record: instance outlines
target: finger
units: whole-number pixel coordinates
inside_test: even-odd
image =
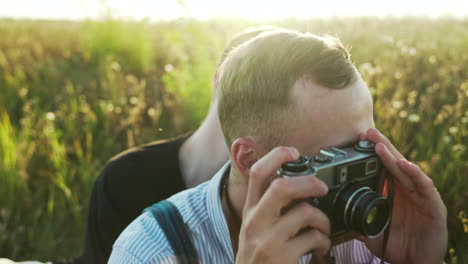
[[[319,209],[306,202],[300,202],[293,207],[282,216],[272,229],[277,230],[273,235],[278,239],[286,241],[297,235],[299,231],[306,227],[313,228],[318,230],[322,233],[328,236],[330,235],[330,222],[327,216]]]
[[[365,132],[361,132],[358,137],[358,140],[361,141],[367,141],[368,139],[367,134]]]
[[[403,186],[411,191],[414,191],[415,189],[414,183],[412,181],[400,168],[398,165],[397,161],[398,161],[388,149],[384,143],[377,143],[376,147],[375,145],[375,150],[377,154],[380,158],[383,164],[389,171]]]
[[[326,195],[328,191],[328,186],[318,178],[312,175],[306,175],[304,176],[293,177],[287,178],[283,177],[275,179],[271,184],[261,199],[258,204],[258,213],[262,215],[261,217],[279,217],[282,209],[293,201],[296,200],[314,197],[321,197]]]
[[[252,166],[250,170],[249,177],[248,190],[246,200],[246,207],[251,207],[257,204],[269,184],[271,183],[272,177],[276,172],[276,171],[283,163],[293,161],[299,159],[299,153],[296,148],[288,147],[277,147],[264,156]]]
[[[293,238],[286,243],[285,248],[285,252],[290,252],[296,255],[301,256],[305,255],[312,252],[321,256],[325,255],[329,250],[331,246],[331,242],[329,237],[316,229],[311,229]]]
[[[387,137],[386,137],[375,128],[372,128],[368,129],[367,134],[368,139],[376,144],[379,143],[383,143],[388,149],[393,156],[397,159],[404,159],[404,157],[394,146]]]
[[[406,160],[401,159],[397,161],[397,163],[402,172],[406,174],[412,181],[415,185],[417,192],[421,195],[427,198],[431,199],[438,198],[438,194],[436,190],[432,180],[416,165]]]

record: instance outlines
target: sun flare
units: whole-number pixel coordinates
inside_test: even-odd
[[[105,1],[89,0],[46,0],[42,1],[18,0],[16,1],[4,1],[0,10],[0,17],[25,18],[68,19],[77,20],[91,18],[99,18],[111,14],[116,17],[139,20],[146,18],[153,21],[183,17],[194,17],[199,19],[218,18],[241,18],[255,20],[279,19],[287,17],[302,18],[327,18],[335,16],[402,16],[407,15],[436,17],[449,15],[459,17],[466,17],[468,13],[468,1],[458,0],[434,1],[436,0],[418,1],[395,0],[391,1],[371,1],[367,0],[341,1],[334,0],[326,1],[315,1],[293,0],[286,1],[250,0],[238,0],[234,1],[220,0],[167,0],[163,1],[145,0],[128,1],[124,0],[109,0]]]

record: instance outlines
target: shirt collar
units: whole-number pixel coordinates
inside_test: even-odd
[[[217,237],[229,259],[230,259],[232,263],[234,262],[233,249],[232,251],[230,236],[227,224],[222,206],[220,194],[221,183],[224,176],[229,171],[230,167],[230,161],[228,161],[215,175],[210,181],[207,187],[207,196],[206,204],[209,217],[213,225],[213,228]]]

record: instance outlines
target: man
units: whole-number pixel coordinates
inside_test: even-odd
[[[98,177],[94,185],[90,202],[84,254],[74,262],[91,264],[96,263],[106,263],[112,250],[112,246],[118,236],[131,221],[135,219],[145,208],[182,190],[195,186],[204,181],[208,180],[228,159],[228,152],[221,131],[217,110],[217,99],[215,95],[206,118],[200,127],[192,134],[169,140],[155,142],[129,150],[118,155],[109,162]],[[226,47],[220,60],[224,59],[232,48],[262,32],[272,29],[272,27],[260,27],[247,30],[236,35]],[[215,73],[213,84],[215,94],[217,83],[217,73]],[[205,157],[210,157],[208,162]]]
[[[283,163],[295,160],[301,155],[315,156],[322,148],[348,145],[362,138],[376,143],[376,152],[385,166],[395,176],[395,196],[391,231],[384,260],[391,263],[442,263],[447,241],[446,210],[431,180],[415,165],[407,161],[385,137],[374,128],[372,99],[367,87],[351,62],[348,53],[337,39],[285,30],[276,30],[264,33],[234,49],[221,65],[219,89],[219,116],[225,140],[230,147],[230,161],[208,182],[173,196],[169,199],[179,210],[190,233],[201,263],[308,263],[314,255],[321,256],[330,250],[330,221],[324,213],[307,202],[296,202],[302,199],[327,195],[328,187],[313,175],[279,179],[276,172]],[[151,213],[146,212],[132,222],[120,236],[114,245],[109,263],[175,263],[174,253],[167,239]],[[335,257],[337,263],[380,263],[382,236],[374,239],[360,238],[363,242],[352,240],[331,248],[331,255]]]

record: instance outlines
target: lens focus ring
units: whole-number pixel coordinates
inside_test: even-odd
[[[373,237],[377,236],[385,230],[389,223],[390,215],[390,206],[387,199],[366,186],[352,186],[343,193],[342,201],[345,200],[347,204],[344,206],[343,221],[348,230],[356,231],[368,237]]]

